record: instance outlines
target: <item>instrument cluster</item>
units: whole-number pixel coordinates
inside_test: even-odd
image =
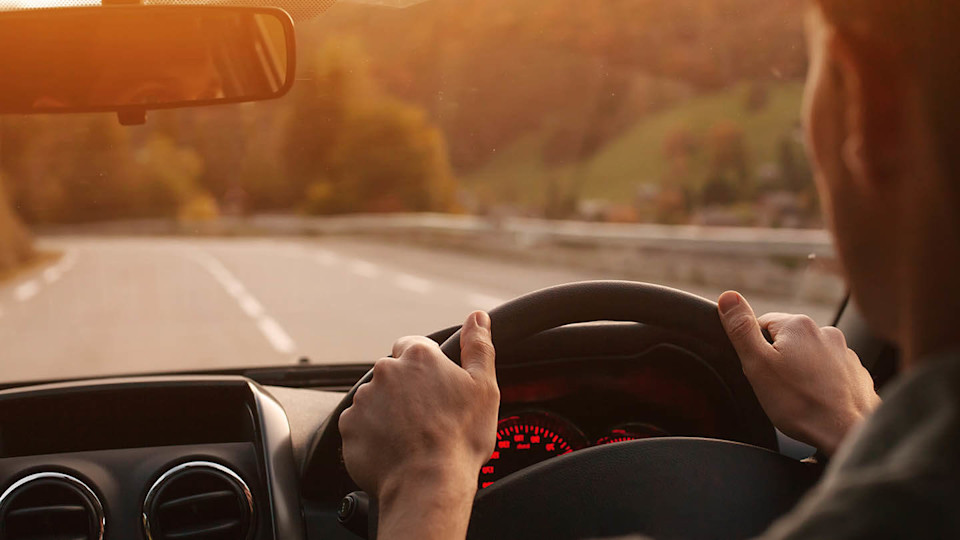
[[[487,463],[482,467],[478,487],[483,488],[506,476],[546,460],[589,447],[670,435],[667,431],[648,423],[629,423],[613,426],[591,441],[579,427],[572,422],[558,415],[542,411],[531,410],[502,418],[498,424],[496,447]]]

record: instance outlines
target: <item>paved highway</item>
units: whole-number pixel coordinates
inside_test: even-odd
[[[401,335],[426,333],[458,323],[473,309],[490,309],[505,300],[542,287],[576,280],[616,278],[595,272],[549,268],[464,254],[397,245],[341,239],[215,239],[55,237],[41,239],[41,247],[64,253],[60,259],[0,285],[0,381],[228,367],[280,365],[306,355],[315,363],[371,362],[389,351],[393,340]],[[807,312],[825,324],[830,318],[831,308],[755,297],[757,311],[780,310]],[[720,291],[684,286],[693,293],[715,298]]]

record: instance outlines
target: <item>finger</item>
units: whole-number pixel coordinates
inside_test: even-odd
[[[477,311],[468,316],[461,330],[460,340],[461,354],[461,366],[475,377],[478,375],[495,378],[495,351],[492,340],[490,315],[482,311]]]
[[[718,301],[720,316],[723,326],[742,362],[748,361],[758,355],[765,356],[776,352],[763,336],[760,325],[750,305],[740,294],[733,291],[727,291],[721,295]]]
[[[397,340],[394,344],[392,350],[392,355],[394,358],[398,358],[412,348],[420,348],[429,349],[438,348],[437,343],[423,336],[406,336]]]
[[[766,330],[775,341],[778,335],[783,329],[785,325],[794,315],[785,313],[775,312],[771,312],[758,317],[758,322],[762,329]]]

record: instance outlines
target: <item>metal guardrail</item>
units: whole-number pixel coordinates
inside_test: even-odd
[[[549,245],[612,247],[657,250],[675,252],[706,253],[734,255],[805,257],[812,254],[821,257],[833,257],[834,251],[829,234],[822,230],[684,226],[644,224],[621,224],[515,218],[494,219],[478,217],[435,214],[401,214],[397,215],[357,215],[337,217],[259,216],[248,218],[248,224],[255,230],[286,234],[342,234],[423,233],[465,235],[495,235],[509,237],[515,242],[526,246]]]
[[[782,257],[833,257],[834,251],[828,232],[820,230],[655,225],[651,224],[624,224],[545,220],[528,218],[500,218],[439,214],[411,214],[369,215],[354,215],[323,217],[288,215],[258,215],[246,217],[224,217],[214,221],[187,223],[161,219],[121,221],[46,228],[40,230],[40,234],[181,235],[265,235],[407,235],[476,238],[510,243],[522,247],[553,246],[650,250],[679,253]]]

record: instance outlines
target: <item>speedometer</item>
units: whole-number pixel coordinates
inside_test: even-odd
[[[654,425],[645,423],[632,423],[619,426],[597,440],[596,445],[602,445],[650,438],[670,436],[668,432]]]
[[[496,481],[512,473],[545,460],[586,447],[588,443],[583,433],[568,421],[554,415],[540,412],[530,412],[503,418],[498,424],[496,447],[488,463],[482,467],[479,482],[481,488],[487,487]]]

